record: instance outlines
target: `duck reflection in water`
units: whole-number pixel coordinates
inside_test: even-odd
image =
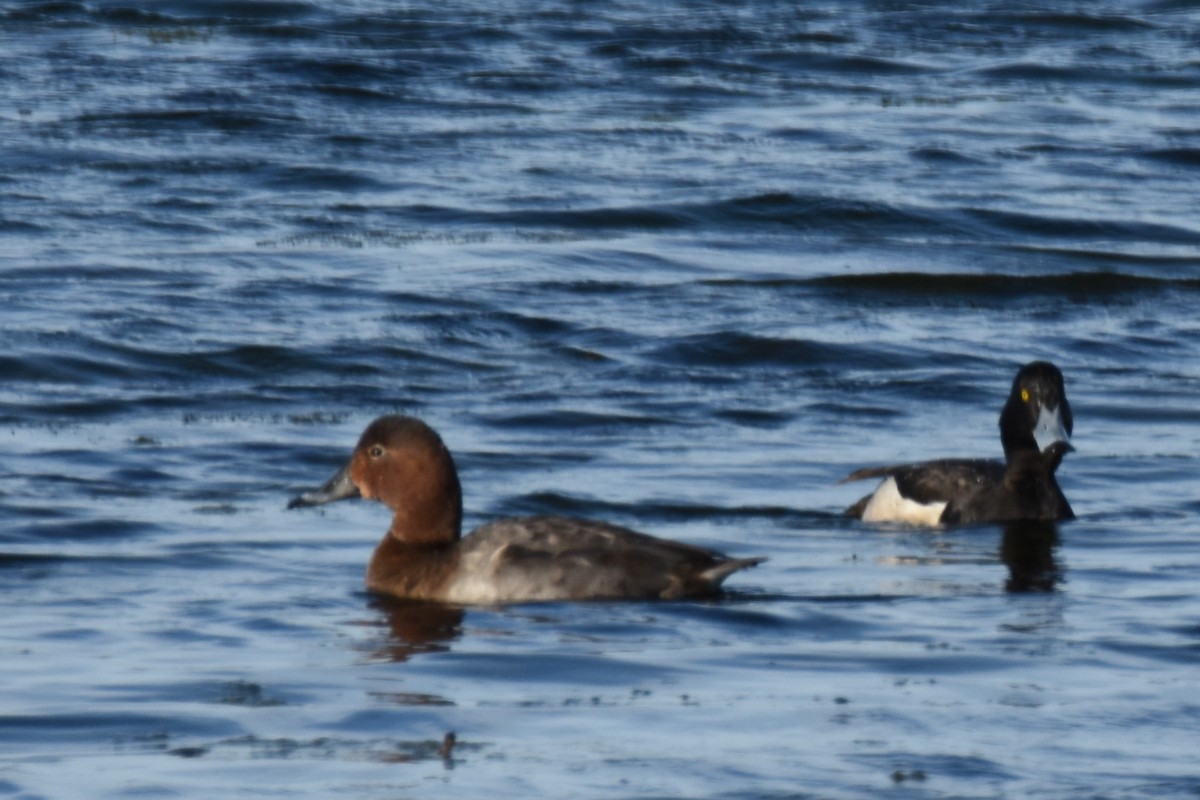
[[[1010,573],[1005,585],[1006,591],[1015,593],[1030,592],[1053,592],[1063,576],[1055,556],[1059,541],[1057,523],[1050,520],[1021,520],[1006,523],[1000,547],[1000,555]]]
[[[414,655],[448,651],[452,643],[462,636],[462,624],[465,612],[463,608],[444,604],[402,600],[379,595],[372,600],[371,606],[383,613],[390,634],[387,642],[371,648],[373,657],[399,663],[406,661]]]

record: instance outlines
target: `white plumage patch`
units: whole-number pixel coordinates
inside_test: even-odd
[[[923,525],[938,525],[947,502],[939,502],[922,504],[905,497],[901,494],[893,477],[887,477],[879,486],[869,500],[862,514],[862,520],[870,522],[899,522]]]

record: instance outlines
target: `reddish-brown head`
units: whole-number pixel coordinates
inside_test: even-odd
[[[395,512],[389,535],[399,541],[412,544],[451,543],[460,537],[462,509],[461,489],[452,457],[437,433],[422,421],[408,416],[391,415],[378,418],[363,433],[348,464],[320,489],[306,493],[292,502],[291,507],[316,505],[357,496],[382,502]]]
[[[462,507],[461,490],[452,456],[437,433],[422,421],[411,417],[392,415],[377,419],[366,429],[354,451],[349,468],[350,478],[364,498],[378,500],[394,511],[391,536],[408,543],[430,543],[455,541],[460,535]]]

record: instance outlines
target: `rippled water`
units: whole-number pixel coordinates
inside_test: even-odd
[[[17,797],[512,796],[551,797],[1193,797],[1200,793],[1198,472],[1200,308],[1200,13],[1187,3],[657,3],[134,2],[0,3],[0,522],[0,795]],[[545,605],[463,610],[386,603],[362,592],[362,569],[387,520],[384,508],[364,503],[285,513],[287,497],[328,477],[372,416],[395,410],[421,415],[442,432],[462,471],[469,525],[506,513],[568,512],[771,561],[734,577],[719,603]],[[853,468],[911,458],[997,454],[996,418],[1016,366],[1038,357],[1062,366],[1076,417],[1075,445],[1059,477],[1080,519],[1057,528],[877,529],[838,515],[869,487],[836,483]]]

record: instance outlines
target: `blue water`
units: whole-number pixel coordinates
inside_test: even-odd
[[[1199,795],[1200,665],[1200,222],[1200,14],[1190,3],[622,2],[124,2],[0,2],[0,772],[0,796],[22,798],[454,797],[671,798],[1167,798]],[[441,431],[462,470],[468,527],[505,513],[584,515],[770,562],[732,577],[726,599],[701,603],[559,604],[464,610],[387,603],[362,591],[363,569],[388,515],[368,502],[286,512],[287,499],[339,467],[368,420],[391,410],[420,415]],[[838,516],[870,486],[837,483],[851,469],[913,458],[998,455],[996,418],[1016,366],[1039,357],[1061,365],[1075,414],[1075,446],[1058,475],[1080,519],[1054,528],[879,529]]]

